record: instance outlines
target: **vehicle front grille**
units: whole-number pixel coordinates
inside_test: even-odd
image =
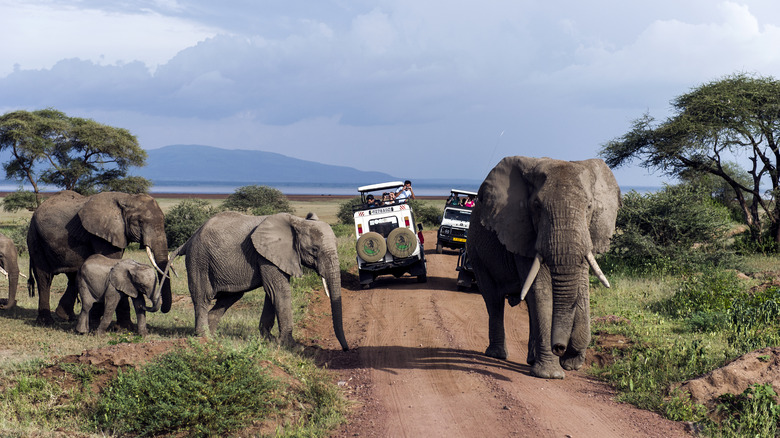
[[[467,235],[467,229],[461,229],[453,228],[451,232],[451,235],[454,237],[466,237]]]

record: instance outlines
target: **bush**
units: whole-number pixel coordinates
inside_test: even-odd
[[[738,395],[727,393],[720,396],[717,412],[723,419],[720,424],[711,431],[713,436],[742,437],[776,437],[778,430],[778,422],[780,422],[780,407],[776,400],[777,395],[770,383],[764,384],[754,384],[747,388],[742,394]]]
[[[28,251],[27,242],[27,236],[30,224],[30,219],[21,218],[14,221],[13,225],[3,227],[2,233],[12,240],[14,243],[20,256]]]
[[[619,264],[641,271],[652,271],[654,267],[663,270],[682,270],[709,265],[721,265],[732,260],[734,253],[725,250],[726,233],[731,224],[729,213],[725,207],[713,201],[710,195],[690,185],[665,186],[661,191],[644,194],[632,191],[625,194],[616,221],[617,232],[613,238],[611,248],[607,258],[610,263]]]
[[[339,208],[337,215],[338,220],[342,224],[354,224],[353,208],[363,204],[359,196],[350,199],[344,202],[340,203]]]
[[[22,209],[34,210],[38,205],[36,196],[34,192],[19,190],[9,194],[3,199],[3,210],[7,212],[15,212]]]
[[[256,215],[265,215],[283,212],[289,213],[293,213],[292,207],[286,196],[280,190],[267,186],[249,185],[240,187],[224,201],[222,205],[224,209],[237,211],[245,213],[249,212]]]
[[[175,436],[184,432],[187,436],[221,436],[237,430],[256,419],[266,418],[278,409],[273,398],[281,385],[259,363],[253,356],[244,352],[230,351],[214,343],[202,343],[192,341],[187,349],[178,349],[158,358],[143,369],[120,373],[103,393],[97,403],[94,412],[94,418],[99,428],[118,434],[153,435],[173,432]]]
[[[185,243],[203,223],[211,217],[219,212],[219,209],[213,207],[206,201],[202,199],[187,199],[174,206],[165,216],[165,228],[167,241],[170,248],[176,248]]]
[[[407,202],[413,210],[415,215],[415,220],[417,224],[423,224],[427,228],[434,228],[440,225],[442,214],[443,216],[443,208],[441,209],[429,204],[426,204],[418,200],[414,199]]]

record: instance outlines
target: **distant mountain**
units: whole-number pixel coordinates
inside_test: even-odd
[[[389,181],[399,179],[385,173],[372,171],[363,171],[344,166],[336,166],[298,159],[275,153],[249,150],[233,150],[201,145],[171,145],[156,149],[147,150],[148,156],[146,167],[132,169],[132,174],[152,180],[156,183],[165,182],[195,182],[228,183],[266,183],[363,184],[370,184],[380,181]]]

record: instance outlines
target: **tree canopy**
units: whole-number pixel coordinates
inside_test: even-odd
[[[46,109],[29,112],[23,110],[10,112],[0,116],[0,150],[10,150],[11,160],[3,165],[7,178],[29,183],[36,194],[40,193],[40,184],[50,184],[60,188],[87,194],[119,187],[137,192],[147,191],[151,183],[139,177],[126,177],[130,166],[144,166],[147,154],[139,145],[135,136],[125,129],[108,126],[89,119],[70,117],[55,109]]]
[[[773,78],[739,73],[705,84],[672,100],[673,115],[659,124],[647,113],[635,120],[629,132],[603,146],[601,155],[610,167],[615,168],[636,160],[643,167],[677,177],[685,176],[686,172],[709,174],[722,179],[731,189],[744,219],[754,238],[761,241],[763,231],[770,231],[772,240],[780,243],[780,210],[774,201],[780,187],[780,177],[777,166],[780,161],[780,150],[777,142],[780,137],[780,82]],[[733,164],[740,159],[745,160],[747,170]]]

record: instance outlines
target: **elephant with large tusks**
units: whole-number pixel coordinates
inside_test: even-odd
[[[86,197],[72,191],[62,191],[43,202],[36,210],[32,217],[27,237],[28,248],[30,255],[30,278],[28,282],[28,290],[33,297],[36,281],[39,288],[38,323],[49,324],[53,322],[50,309],[50,290],[53,276],[64,272],[68,279],[67,288],[56,309],[56,314],[63,319],[75,320],[74,307],[77,295],[76,276],[79,269],[87,258],[94,254],[101,254],[110,258],[119,259],[130,242],[136,242],[146,249],[151,261],[159,271],[158,278],[161,284],[162,312],[167,313],[172,303],[170,280],[163,277],[163,271],[168,265],[168,249],[164,226],[164,215],[154,198],[146,194],[129,194],[117,192],[105,192]],[[132,327],[128,299],[122,299],[117,309],[118,325],[127,328]]]
[[[534,376],[545,378],[564,378],[566,370],[580,369],[590,340],[589,292],[589,267],[607,288],[609,283],[596,262],[594,255],[608,250],[621,200],[619,187],[611,171],[602,160],[569,161],[515,156],[504,158],[488,175],[479,189],[478,202],[472,213],[467,244],[467,251],[489,315],[489,344],[485,355],[502,359],[507,357],[504,326],[505,301],[514,306],[527,297],[530,326],[527,361]]]
[[[175,250],[170,256],[171,262],[180,255],[185,255],[189,289],[194,307],[196,333],[201,336],[215,332],[220,319],[229,307],[238,301],[244,293],[262,286],[266,294],[259,325],[260,333],[268,339],[276,317],[279,327],[280,342],[284,345],[295,345],[292,334],[292,312],[290,276],[302,276],[302,265],[315,270],[322,278],[324,287],[330,298],[333,324],[336,336],[344,351],[348,349],[342,325],[341,281],[336,238],[330,226],[311,213],[306,219],[283,213],[267,216],[253,216],[232,212],[223,212],[212,217],[197,230],[185,244]],[[207,309],[215,298],[216,302],[211,310]]]

